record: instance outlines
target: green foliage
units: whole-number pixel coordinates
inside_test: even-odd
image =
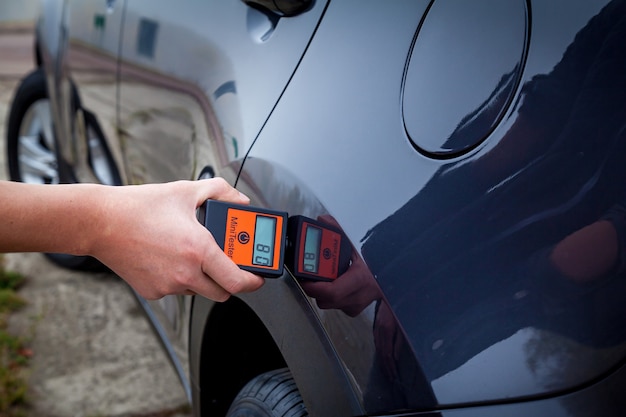
[[[9,313],[17,310],[25,305],[25,301],[11,289],[0,289],[0,313]]]
[[[18,273],[10,271],[6,271],[3,266],[0,265],[0,289],[12,290],[16,290],[24,283],[24,278]]]
[[[9,315],[25,305],[25,301],[15,292],[23,283],[23,277],[16,273],[5,271],[3,259],[0,254],[0,416],[13,417],[20,417],[25,415],[24,410],[26,399],[27,385],[25,373],[31,353],[30,349],[24,346],[24,342],[21,338],[8,333],[6,324]]]

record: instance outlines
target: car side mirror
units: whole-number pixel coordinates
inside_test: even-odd
[[[271,12],[281,17],[290,17],[298,15],[308,10],[312,5],[314,0],[241,0],[246,4],[251,7]]]

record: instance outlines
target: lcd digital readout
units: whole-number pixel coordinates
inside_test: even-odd
[[[273,266],[276,223],[276,219],[272,217],[257,215],[255,225],[253,256],[252,264],[260,266]]]

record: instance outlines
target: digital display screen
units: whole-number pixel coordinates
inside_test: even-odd
[[[303,258],[303,271],[311,273],[318,273],[320,244],[322,232],[319,228],[308,225],[306,226],[305,243]]]
[[[267,216],[258,215],[256,218],[254,239],[253,258],[252,262],[254,265],[265,266],[273,266],[276,223],[276,218]]]

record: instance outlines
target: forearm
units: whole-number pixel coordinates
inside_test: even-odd
[[[57,252],[78,255],[83,255],[89,252],[97,233],[100,205],[103,195],[108,192],[107,187],[93,184],[51,185],[37,185],[0,181],[0,195],[2,199],[0,210],[3,225],[0,229],[0,252]]]
[[[263,284],[263,279],[238,268],[219,247],[210,232],[196,220],[196,209],[207,199],[229,201],[238,204],[247,204],[250,200],[220,178],[200,181],[181,181],[169,183],[119,187],[85,184],[59,185],[35,185],[0,182],[0,194],[3,200],[0,210],[4,225],[0,228],[0,252],[53,252],[77,255],[88,255],[97,258],[130,284],[138,293],[147,298],[159,298],[168,294],[198,294],[220,302],[235,293],[255,290]]]

